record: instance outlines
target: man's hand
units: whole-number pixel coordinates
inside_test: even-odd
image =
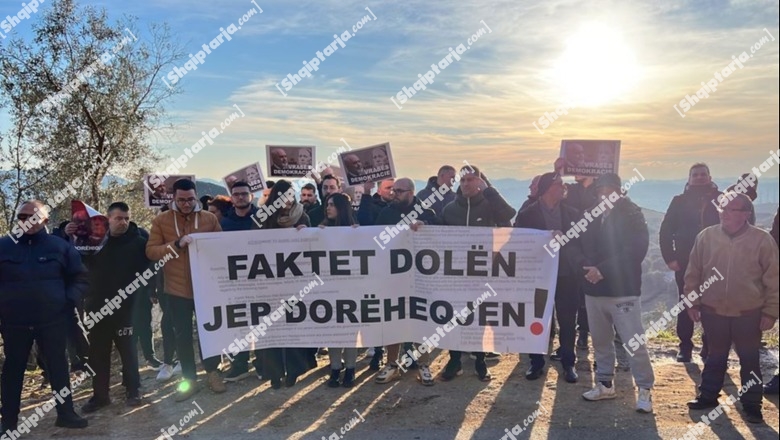
[[[760,323],[760,329],[761,331],[765,331],[769,330],[773,328],[777,319],[766,315],[762,315]]]
[[[676,260],[668,263],[667,264],[668,268],[673,271],[676,272],[680,271],[681,269],[679,264]]]
[[[563,157],[559,157],[554,163],[554,171],[559,174],[562,174],[566,161]]]
[[[64,229],[64,233],[70,237],[74,236],[78,229],[78,224],[77,226],[75,222],[68,222],[65,227]]]
[[[369,196],[371,195],[371,191],[373,190],[375,185],[374,182],[367,182],[363,184],[364,194]]]
[[[701,313],[698,308],[689,308],[688,310],[687,308],[687,313],[690,319],[694,322],[700,322],[701,318]]]
[[[307,227],[305,224],[301,224],[301,225],[296,226],[296,230],[300,231],[301,230]]]
[[[593,266],[584,266],[583,269],[588,271],[585,275],[586,280],[587,280],[593,284],[595,284],[604,279],[603,275],[601,273],[597,267]]]
[[[414,231],[418,231],[425,223],[422,222],[418,220],[415,221],[409,225],[411,230]]]
[[[179,246],[181,248],[186,248],[193,240],[193,238],[189,235],[185,235],[178,240]]]
[[[478,177],[478,190],[481,192],[485,190],[489,187],[485,180],[480,177]]]

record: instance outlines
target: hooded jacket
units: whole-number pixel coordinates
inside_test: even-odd
[[[588,266],[596,266],[605,278],[594,285],[586,281],[583,288],[586,295],[601,297],[632,297],[641,295],[642,263],[648,251],[649,245],[649,232],[642,210],[626,196],[616,201],[613,208],[591,223],[582,238],[583,250]]]
[[[220,222],[220,225],[223,231],[237,231],[250,230],[255,224],[253,218],[259,210],[255,205],[250,205],[249,213],[245,216],[239,216],[235,211],[235,207],[231,207],[230,209]]]
[[[109,234],[102,249],[97,254],[84,256],[84,262],[89,272],[89,288],[85,297],[85,311],[98,311],[106,304],[105,300],[110,300],[118,295],[120,290],[126,293],[128,285],[133,284],[135,280],[139,278],[137,285],[142,288],[154,281],[150,276],[149,280],[139,275],[151,267],[145,252],[147,241],[141,229],[135,223],[131,222],[126,232],[122,236],[114,237]],[[120,307],[110,317],[129,320],[132,316],[132,312],[135,295],[128,292]]]
[[[87,273],[79,254],[72,245],[57,237],[48,234],[45,228],[34,235],[21,235],[16,244],[10,237],[0,238],[0,324],[7,325],[33,326],[47,324],[73,313],[73,308],[81,299],[88,286]]]
[[[193,298],[192,278],[190,270],[189,256],[187,248],[178,248],[174,245],[180,237],[195,233],[218,232],[222,230],[216,216],[208,211],[204,211],[198,203],[190,214],[181,213],[174,201],[171,205],[171,209],[158,215],[153,221],[149,239],[146,246],[146,256],[155,263],[170,254],[175,257],[166,262],[163,267],[164,279],[164,292],[176,296],[189,299]]]
[[[470,199],[463,196],[459,187],[455,200],[447,205],[442,212],[442,224],[457,226],[476,226],[497,227],[510,226],[511,219],[515,216],[516,212],[493,187],[489,187]]]
[[[453,191],[447,191],[442,194],[442,198],[440,201],[439,197],[435,196],[431,199],[432,201],[430,208],[433,209],[437,216],[441,216],[442,213],[445,206],[455,200],[456,196]],[[419,191],[416,196],[420,200],[426,200],[434,194],[439,193],[438,176],[431,176],[428,180],[425,188]]]
[[[693,302],[695,306],[705,306],[714,310],[716,314],[735,318],[745,312],[761,309],[762,314],[777,319],[780,312],[779,286],[780,282],[777,245],[766,231],[750,225],[743,231],[732,237],[724,232],[721,225],[714,225],[701,232],[696,239],[685,275],[684,290],[686,294],[693,291],[702,295]],[[716,267],[724,279],[712,282],[708,281],[716,272],[712,269]],[[710,286],[702,290],[706,280]]]
[[[683,193],[674,197],[671,202],[661,225],[659,235],[659,243],[663,259],[667,263],[677,261],[683,271],[687,265],[691,250],[698,234],[704,229],[720,222],[718,211],[712,201],[717,202],[717,197],[721,194],[714,183],[705,187],[688,186]]]

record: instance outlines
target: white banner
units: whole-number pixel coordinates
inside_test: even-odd
[[[525,229],[427,226],[416,232],[393,227],[371,226],[266,230],[193,234],[195,240],[189,247],[199,337],[205,357],[270,347],[369,347],[437,339],[436,346],[447,350],[543,353],[547,351],[559,259],[551,259],[542,246],[550,240],[550,232]],[[382,250],[374,238],[383,232],[396,236]]]

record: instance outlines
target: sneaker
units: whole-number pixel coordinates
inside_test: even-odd
[[[143,403],[142,397],[138,391],[134,392],[130,392],[126,394],[125,405],[131,407],[137,407],[142,405]]]
[[[92,413],[110,405],[110,401],[99,401],[93,396],[83,405],[81,407],[81,411],[86,414]]]
[[[224,378],[224,382],[238,382],[251,376],[250,372],[246,370],[232,367]]]
[[[162,364],[159,370],[156,380],[159,382],[166,382],[172,379],[174,375],[174,367],[170,365],[166,364]]]
[[[559,349],[555,349],[553,353],[550,354],[550,359],[554,361],[561,361],[561,357],[559,353]]]
[[[645,389],[640,388],[639,391],[636,403],[636,411],[642,413],[652,413],[652,399],[651,390]]]
[[[173,375],[180,375],[182,374],[182,370],[181,363],[178,361],[174,364],[173,371],[172,370]]]
[[[754,405],[743,405],[743,416],[745,420],[749,423],[755,424],[759,424],[764,423],[764,419],[762,413],[760,405]]]
[[[435,384],[432,374],[428,365],[420,365],[417,374],[417,380],[420,381],[422,385],[427,386],[431,386]]]
[[[347,368],[345,371],[344,377],[342,381],[342,386],[345,388],[352,388],[354,385],[355,373],[355,369],[353,368]]]
[[[441,379],[445,381],[449,381],[463,374],[462,366],[460,362],[453,362],[450,360],[445,367],[445,368],[441,375]]]
[[[595,387],[581,395],[586,400],[591,401],[595,401],[609,399],[614,399],[616,395],[614,384],[612,387],[608,388],[600,382],[595,386]]]
[[[197,381],[189,381],[185,379],[180,382],[178,386],[176,394],[174,398],[175,402],[182,402],[190,399],[194,395],[200,391],[200,386]]]
[[[147,360],[146,364],[151,370],[155,371],[159,371],[163,364],[162,362],[157,359],[153,357],[151,359]]]
[[[487,367],[485,362],[477,360],[475,364],[476,373],[480,381],[484,382],[488,382],[492,380],[492,375]]]
[[[717,407],[721,404],[715,399],[708,399],[701,397],[703,396],[699,396],[695,399],[686,403],[688,407],[693,410],[697,410],[712,409]]]
[[[379,384],[383,384],[388,383],[392,381],[400,379],[401,375],[400,370],[397,365],[393,363],[385,366],[377,375],[374,381]]]
[[[340,370],[335,369],[331,369],[331,374],[329,379],[327,382],[327,386],[331,388],[336,388],[340,387],[339,378],[340,380]]]
[[[218,394],[224,393],[227,389],[218,371],[213,371],[208,373],[207,374],[207,383],[210,390],[215,393]]]
[[[88,420],[81,417],[71,410],[71,412],[66,414],[58,414],[55,422],[55,426],[58,427],[73,429],[82,429],[88,427]]]
[[[692,356],[690,351],[686,350],[682,350],[677,354],[676,359],[676,361],[680,363],[690,363],[692,359],[691,355]]]

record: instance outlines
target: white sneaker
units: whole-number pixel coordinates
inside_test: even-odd
[[[420,365],[418,369],[417,376],[417,380],[420,381],[422,385],[427,386],[431,386],[435,384],[434,379],[431,373],[428,365]]]
[[[175,375],[181,375],[182,371],[181,364],[180,362],[177,362],[173,368],[173,369],[172,373]]]
[[[400,379],[401,375],[400,370],[396,364],[392,363],[385,366],[377,375],[375,379],[375,383],[383,384],[391,382],[391,381]]]
[[[174,375],[172,366],[167,364],[163,364],[160,368],[156,380],[159,382],[166,382],[172,379]]]
[[[645,389],[640,388],[639,391],[636,404],[636,411],[642,413],[652,413],[652,401],[651,390]]]
[[[586,400],[591,401],[595,401],[609,399],[614,399],[616,395],[614,384],[611,388],[608,388],[599,382],[596,386],[587,392],[581,395]]]

